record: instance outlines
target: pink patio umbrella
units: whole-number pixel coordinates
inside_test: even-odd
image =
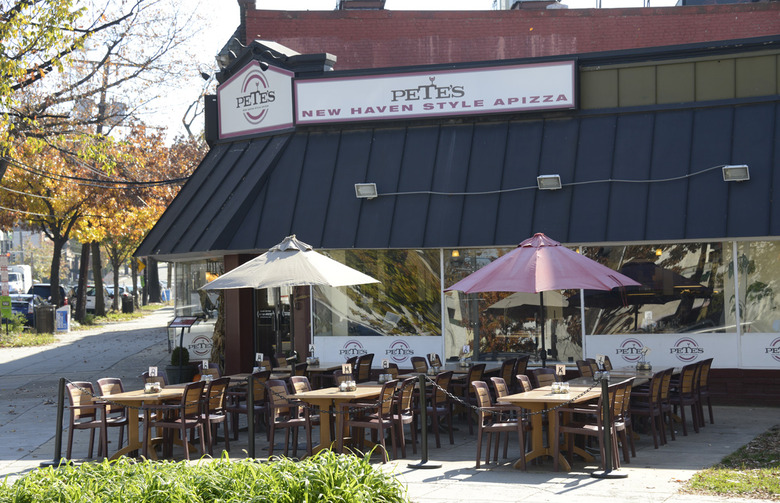
[[[541,233],[537,233],[532,237],[522,242],[513,250],[446,289],[446,291],[458,290],[467,293],[490,292],[523,292],[540,294],[542,353],[542,363],[546,366],[546,353],[544,331],[544,305],[541,293],[545,291],[572,289],[609,290],[623,286],[639,286],[638,282],[565,247]]]

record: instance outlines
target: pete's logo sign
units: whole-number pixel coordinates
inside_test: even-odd
[[[684,337],[675,342],[672,348],[670,348],[670,353],[676,356],[681,361],[686,362],[690,362],[698,358],[698,356],[704,353],[704,349],[700,347],[694,338]]]
[[[421,85],[414,88],[391,90],[392,102],[403,101],[412,101],[436,99],[442,99],[459,98],[465,95],[464,87],[451,85],[439,86],[434,83],[436,77],[429,77],[430,84]]]
[[[409,357],[414,355],[414,352],[405,341],[401,340],[395,340],[389,347],[385,352],[385,355],[390,356],[396,363],[400,363],[406,361]]]
[[[780,337],[775,339],[771,343],[769,347],[765,348],[765,353],[771,355],[775,360],[780,361]]]
[[[200,335],[193,338],[191,342],[188,346],[189,351],[197,357],[211,356],[210,355],[213,343],[210,337]]]
[[[630,338],[623,341],[620,346],[616,350],[616,355],[622,357],[626,362],[633,363],[639,361],[642,355],[643,343],[637,339]]]
[[[260,69],[253,69],[246,74],[241,86],[241,95],[235,98],[236,102],[235,106],[237,110],[241,111],[247,121],[253,124],[257,124],[263,121],[268,112],[269,104],[275,102],[275,92],[269,88],[268,82]]]
[[[350,340],[346,342],[341,350],[339,350],[339,354],[347,357],[358,356],[367,354],[367,351],[362,345],[359,341],[354,340]]]

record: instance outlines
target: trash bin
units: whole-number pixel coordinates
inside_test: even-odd
[[[48,304],[43,304],[35,307],[34,317],[35,315],[35,327],[37,333],[55,333],[55,319],[56,307]]]
[[[122,300],[122,312],[125,313],[133,313],[134,309],[134,305],[133,298],[130,296],[123,296],[121,300]]]

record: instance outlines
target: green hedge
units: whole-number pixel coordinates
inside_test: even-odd
[[[11,483],[3,482],[0,486],[0,503],[16,503],[75,502],[84,503],[125,502],[129,503],[266,502],[290,503],[295,502],[407,502],[405,488],[394,477],[372,467],[367,459],[348,455],[337,455],[328,449],[299,462],[283,458],[269,462],[247,459],[232,461],[225,455],[221,458],[190,463],[184,462],[138,462],[125,458],[111,462],[90,463],[38,469]]]

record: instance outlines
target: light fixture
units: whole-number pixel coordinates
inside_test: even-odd
[[[371,199],[376,198],[378,194],[377,192],[376,183],[355,183],[355,189],[356,197],[359,198]]]
[[[722,170],[723,180],[728,182],[729,181],[745,181],[750,179],[749,170],[748,165],[723,165]]]
[[[663,251],[660,247],[655,250],[656,257],[657,256],[661,256],[663,252]]]
[[[537,185],[540,190],[554,190],[561,189],[562,187],[560,176],[556,174],[552,175],[542,175],[537,177]]]
[[[459,250],[455,249],[451,251],[451,257],[456,258],[460,257],[460,255]]]

